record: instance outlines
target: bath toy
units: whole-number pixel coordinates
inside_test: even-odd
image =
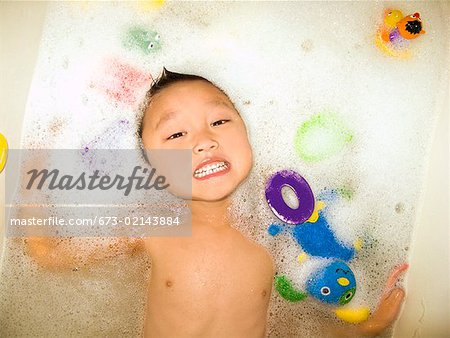
[[[400,58],[407,58],[411,57],[409,40],[412,40],[425,33],[419,13],[415,13],[404,17],[401,11],[388,9],[385,10],[384,23],[379,29],[376,35],[375,43],[377,47],[387,55]]]
[[[375,38],[375,43],[378,48],[384,53],[389,56],[401,59],[408,59],[412,56],[409,46],[399,44],[396,46],[391,43],[387,43],[382,39],[381,34],[382,33],[378,33]]]
[[[287,280],[288,279],[284,276],[280,276],[275,278],[275,287],[276,289],[283,298],[289,301],[294,302],[300,301],[305,299],[307,296],[307,294],[297,290],[293,287],[291,282]]]
[[[151,10],[155,10],[160,8],[164,5],[165,1],[166,0],[146,0],[142,1],[139,1],[137,2],[139,6],[139,10],[149,11]]]
[[[292,229],[292,235],[296,241],[306,253],[312,256],[327,258],[334,258],[346,261],[350,260],[354,257],[355,249],[344,245],[335,235],[323,214],[321,215],[316,223],[309,223],[309,222],[294,226]]]
[[[356,309],[349,308],[343,307],[341,307],[334,310],[334,311],[337,317],[347,322],[355,324],[365,321],[369,317],[370,313],[370,309],[367,307],[363,307]]]
[[[337,114],[325,112],[313,115],[310,119],[301,124],[296,133],[294,141],[295,149],[299,157],[306,162],[317,162],[325,159],[339,152],[353,139],[353,135],[338,116]]]
[[[322,201],[318,201],[315,205],[314,210],[309,219],[306,220],[306,222],[310,222],[313,223],[317,222],[317,221],[319,217],[319,211],[323,209],[326,206],[324,202]]]
[[[306,261],[308,257],[308,255],[306,253],[302,252],[297,258],[297,260],[300,264]]]
[[[353,244],[354,247],[356,251],[360,251],[362,249],[363,245],[363,241],[360,239],[356,239]]]
[[[97,90],[113,102],[129,106],[133,106],[142,100],[145,92],[150,86],[152,78],[151,75],[117,58],[106,58],[104,62],[103,66],[100,72],[92,82],[90,87]]]
[[[140,51],[145,54],[153,53],[161,49],[161,37],[156,31],[148,30],[146,28],[138,26],[130,28],[127,32],[124,41],[124,46],[130,49],[136,49]]]
[[[400,20],[396,25],[399,32],[402,37],[406,39],[415,39],[420,35],[425,33],[422,26],[422,22],[420,18],[420,13],[414,13]]]
[[[348,265],[341,261],[332,261],[331,263],[315,272],[313,276],[309,277],[306,283],[306,289],[312,296],[321,301],[326,303],[343,305],[348,303],[354,296],[356,289],[356,283],[354,275],[352,271],[348,266]]]
[[[271,209],[278,218],[287,224],[271,224],[268,229],[270,236],[276,236],[282,233],[287,233],[291,235],[303,251],[298,257],[298,262],[304,265],[309,256],[315,259],[318,265],[310,269],[303,281],[297,280],[295,284],[300,286],[303,282],[304,291],[295,286],[293,282],[286,276],[282,274],[275,276],[275,288],[282,297],[288,301],[295,302],[303,300],[309,295],[322,302],[339,306],[349,303],[356,293],[356,280],[353,272],[346,262],[350,261],[354,257],[356,249],[346,245],[336,237],[322,210],[327,206],[323,201],[314,202],[314,196],[306,180],[293,170],[282,170],[272,175],[268,180],[266,186],[266,199]],[[299,201],[299,207],[295,210],[288,207],[281,194],[281,188],[286,185],[292,187]],[[339,312],[339,318],[353,322],[360,320],[367,311],[359,309]],[[330,204],[336,199],[341,189],[325,189],[321,194]],[[302,219],[304,223],[291,224],[294,219]],[[294,213],[297,213],[303,217],[295,217]]]
[[[269,178],[265,192],[267,201],[270,207],[276,216],[284,222],[291,224],[303,223],[310,218],[314,210],[314,197],[311,188],[304,178],[297,173],[291,170],[284,170],[276,173]],[[293,209],[287,205],[282,196],[281,191],[284,185],[292,188],[300,202],[297,209]]]
[[[275,236],[282,232],[289,232],[303,250],[303,251],[309,255],[318,257],[339,259],[345,261],[352,259],[355,253],[355,249],[347,246],[335,236],[323,212],[315,211],[320,215],[315,219],[310,219],[314,212],[314,196],[310,187],[306,180],[299,174],[292,170],[281,170],[269,177],[266,184],[265,195],[269,206],[275,215],[284,222],[294,226],[281,225],[275,224],[270,225],[268,230],[271,235]],[[281,194],[281,190],[284,185],[288,185],[293,188],[299,201],[299,205],[297,209],[291,209],[285,202]],[[319,195],[326,197],[330,203],[336,198],[337,190],[326,189]],[[322,200],[317,203],[323,209],[325,205]],[[320,237],[320,241],[316,240]]]
[[[400,10],[396,10],[386,9],[384,13],[384,26],[380,27],[379,33],[383,41],[388,42],[390,41],[390,31],[396,28],[397,21],[398,22],[403,18],[403,14]]]
[[[400,10],[396,10],[386,9],[385,12],[384,22],[387,27],[391,28],[395,28],[397,23],[398,22],[403,18],[403,14]]]
[[[275,236],[281,233],[289,233],[296,241],[304,252],[297,259],[302,262],[306,260],[308,256],[329,260],[330,263],[319,269],[311,273],[306,284],[306,291],[315,298],[324,302],[342,305],[344,300],[350,301],[356,291],[356,284],[353,272],[349,266],[345,263],[353,258],[355,254],[356,249],[347,246],[337,239],[329,225],[323,213],[315,223],[306,222],[302,224],[298,224],[293,227],[285,225],[271,224],[268,230],[270,235]],[[338,275],[339,271],[344,275]],[[345,281],[339,278],[346,278]],[[329,295],[332,290],[332,296]]]
[[[354,274],[349,266],[345,262],[331,259],[332,260],[325,260],[325,264],[320,264],[322,261],[314,262],[319,266],[305,275],[305,281],[298,280],[298,277],[291,280],[286,276],[281,274],[275,276],[275,288],[280,295],[285,299],[291,302],[296,302],[306,299],[309,295],[319,301],[336,306],[341,306],[350,302],[356,293],[356,282]],[[296,284],[303,285],[305,291],[300,290],[298,287],[295,287],[293,281],[295,279]]]
[[[268,230],[270,235],[275,236],[282,232],[289,232],[306,254],[317,257],[328,258],[335,258],[346,261],[351,260],[354,256],[355,252],[355,248],[349,247],[342,243],[334,234],[324,215],[321,215],[316,222],[306,222],[302,224],[298,224],[292,227],[288,227],[284,225],[275,224],[271,224]],[[356,242],[359,248],[363,245],[359,242]]]
[[[326,202],[328,204],[334,203],[339,197],[348,201],[352,199],[353,197],[354,192],[352,188],[348,185],[344,185],[333,189],[325,188],[317,194],[317,198],[318,200]]]
[[[2,172],[6,164],[8,148],[8,144],[6,139],[3,134],[0,133],[0,173]]]

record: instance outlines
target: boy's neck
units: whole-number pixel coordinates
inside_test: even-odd
[[[229,227],[231,223],[230,218],[230,214],[229,210],[230,206],[230,202],[229,197],[225,199],[220,201],[190,201],[190,205],[192,217],[192,226],[205,226],[218,228]]]

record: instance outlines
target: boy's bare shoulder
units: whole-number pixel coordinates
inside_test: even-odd
[[[266,265],[270,265],[273,275],[275,272],[275,264],[272,256],[269,252],[264,246],[253,240],[244,235],[243,233],[236,229],[233,230],[237,233],[237,235],[247,248],[248,252],[252,254],[252,255],[257,261]]]
[[[147,253],[152,256],[158,255],[171,250],[179,246],[180,242],[188,237],[160,237],[154,236],[156,237],[146,237],[142,238],[142,246]]]

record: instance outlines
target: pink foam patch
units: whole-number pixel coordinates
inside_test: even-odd
[[[133,106],[142,100],[146,92],[149,88],[153,77],[148,73],[122,61],[116,58],[110,58],[105,60],[101,72],[93,82],[93,87],[97,89],[111,100],[123,104]]]

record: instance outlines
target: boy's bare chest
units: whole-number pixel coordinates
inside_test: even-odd
[[[215,297],[219,294],[228,299],[244,297],[254,294],[258,294],[268,297],[272,282],[273,275],[271,259],[263,250],[254,244],[238,238],[228,237],[230,238],[205,238],[198,240],[171,240],[163,242],[152,254],[152,283],[158,284],[151,287],[166,293],[183,294],[188,297],[201,298]]]
[[[260,328],[264,330],[273,277],[272,261],[266,250],[238,237],[224,237],[217,240],[213,238],[192,238],[192,240],[154,240],[151,250],[152,268],[146,321],[147,329],[161,336],[169,336],[174,332],[180,335],[182,327],[186,336],[219,336],[235,336],[252,328]]]

